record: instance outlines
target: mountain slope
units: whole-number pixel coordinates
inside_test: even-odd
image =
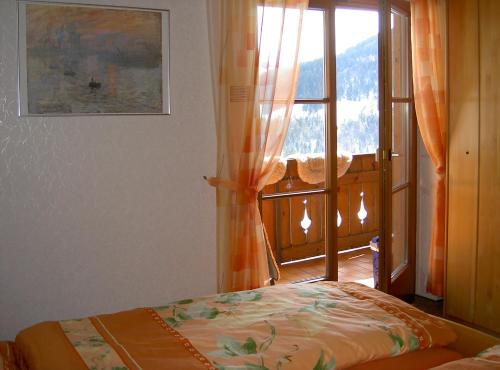
[[[336,61],[337,77],[337,99],[357,100],[368,97],[371,94],[376,97],[378,96],[378,36],[374,36],[348,49],[343,53],[338,56]],[[323,97],[323,59],[312,60],[301,64],[296,96],[298,98]]]

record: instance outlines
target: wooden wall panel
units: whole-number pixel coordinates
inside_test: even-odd
[[[449,112],[448,193],[448,231],[447,270],[445,311],[447,315],[456,317],[472,322],[474,315],[474,301],[476,266],[477,218],[478,168],[479,102],[479,87],[478,4],[477,0],[455,0],[449,5],[448,16],[448,48]]]
[[[500,333],[500,187],[500,41],[500,0],[479,0],[480,66],[480,163],[478,235],[476,296],[474,322],[480,325]]]

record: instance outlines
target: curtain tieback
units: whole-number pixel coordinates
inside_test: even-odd
[[[202,176],[207,181],[210,186],[217,187],[221,187],[231,191],[244,194],[249,197],[253,196],[257,197],[258,191],[256,187],[243,186],[239,183],[235,181],[222,178],[218,177],[210,177]]]
[[[444,166],[441,165],[435,168],[437,169],[435,170],[437,175],[440,179],[444,179],[446,174],[446,171]]]

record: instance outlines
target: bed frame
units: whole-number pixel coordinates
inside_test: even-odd
[[[458,336],[457,340],[453,343],[447,346],[448,348],[458,352],[465,357],[472,357],[492,346],[500,344],[500,338],[488,334],[456,322],[441,318],[443,320],[450,326],[451,326]]]

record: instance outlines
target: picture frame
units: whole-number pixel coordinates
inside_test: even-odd
[[[71,3],[28,0],[18,0],[18,68],[19,116],[68,116],[91,115],[170,115],[169,37],[170,10],[81,3]]]

